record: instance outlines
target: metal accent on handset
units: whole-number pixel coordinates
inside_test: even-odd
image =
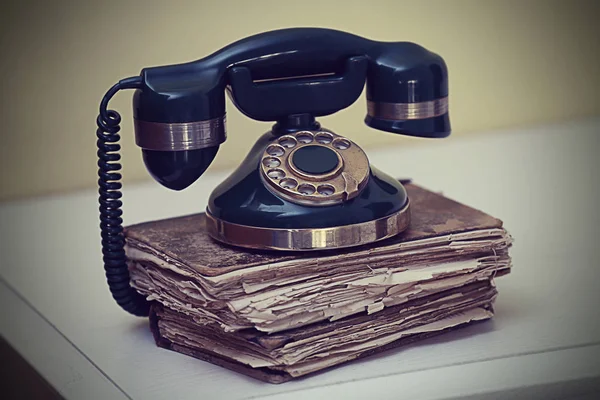
[[[208,120],[180,123],[165,123],[151,122],[135,119],[134,123],[136,144],[143,149],[161,151],[180,151],[193,150],[213,147],[222,144],[226,139],[226,118],[224,116]]]
[[[368,116],[378,118],[389,120],[397,120],[399,121],[425,119],[437,117],[447,113],[448,111],[448,97],[424,102],[408,103],[393,103],[383,102],[367,101]]]

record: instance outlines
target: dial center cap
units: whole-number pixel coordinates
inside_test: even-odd
[[[339,162],[337,154],[332,150],[324,146],[310,145],[301,148],[294,152],[292,159],[294,166],[299,170],[307,174],[314,175],[322,175],[331,172],[338,166]]]

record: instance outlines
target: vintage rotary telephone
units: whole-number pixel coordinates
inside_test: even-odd
[[[136,315],[148,315],[148,303],[130,287],[124,247],[122,212],[118,135],[120,118],[118,113],[107,108],[109,100],[121,89],[136,89],[133,102],[136,144],[141,147],[144,162],[151,175],[166,188],[180,191],[195,182],[209,166],[226,137],[225,120],[225,90],[240,111],[254,120],[275,122],[270,131],[261,136],[236,171],[212,192],[207,209],[207,230],[214,239],[231,245],[249,248],[280,250],[319,250],[356,246],[388,238],[405,230],[410,222],[409,200],[403,186],[396,180],[373,167],[362,149],[344,136],[321,127],[315,118],[332,114],[353,104],[366,86],[368,110],[365,123],[375,129],[404,135],[437,138],[449,136],[447,68],[442,58],[416,44],[407,42],[378,42],[335,30],[312,28],[297,28],[266,32],[236,42],[200,60],[182,64],[142,69],[140,76],[121,80],[108,91],[102,101],[98,118],[99,195],[103,252],[106,275],[113,297],[126,310]]]

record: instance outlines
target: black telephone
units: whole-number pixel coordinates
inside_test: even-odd
[[[148,303],[130,287],[124,250],[119,154],[119,113],[108,109],[108,101],[121,89],[136,89],[133,101],[136,143],[141,147],[144,162],[150,174],[167,189],[182,190],[195,182],[208,168],[226,137],[225,120],[225,91],[243,114],[255,120],[274,122],[272,130],[261,136],[236,171],[212,192],[206,211],[208,232],[216,241],[245,248],[291,251],[307,251],[351,247],[385,239],[404,231],[410,223],[409,199],[401,183],[370,165],[365,152],[348,138],[320,126],[315,118],[332,114],[353,104],[366,86],[368,110],[365,123],[372,128],[398,134],[442,139],[450,134],[447,69],[442,58],[416,44],[407,42],[378,42],[336,30],[313,28],[293,28],[262,33],[236,42],[200,60],[182,64],[142,69],[140,76],[121,80],[109,90],[102,100],[98,117],[99,195],[103,252],[106,275],[113,297],[126,310],[135,315],[148,315]]]

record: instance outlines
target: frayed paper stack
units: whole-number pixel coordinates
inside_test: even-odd
[[[493,279],[510,272],[511,260],[508,252],[512,239],[498,219],[413,184],[406,184],[413,214],[410,229],[397,237],[362,247],[333,251],[300,253],[245,250],[222,245],[209,238],[205,231],[205,214],[200,214],[140,224],[126,228],[127,251],[133,286],[152,301],[151,326],[158,345],[273,383],[278,383],[313,373],[359,358],[492,317],[496,291]]]

